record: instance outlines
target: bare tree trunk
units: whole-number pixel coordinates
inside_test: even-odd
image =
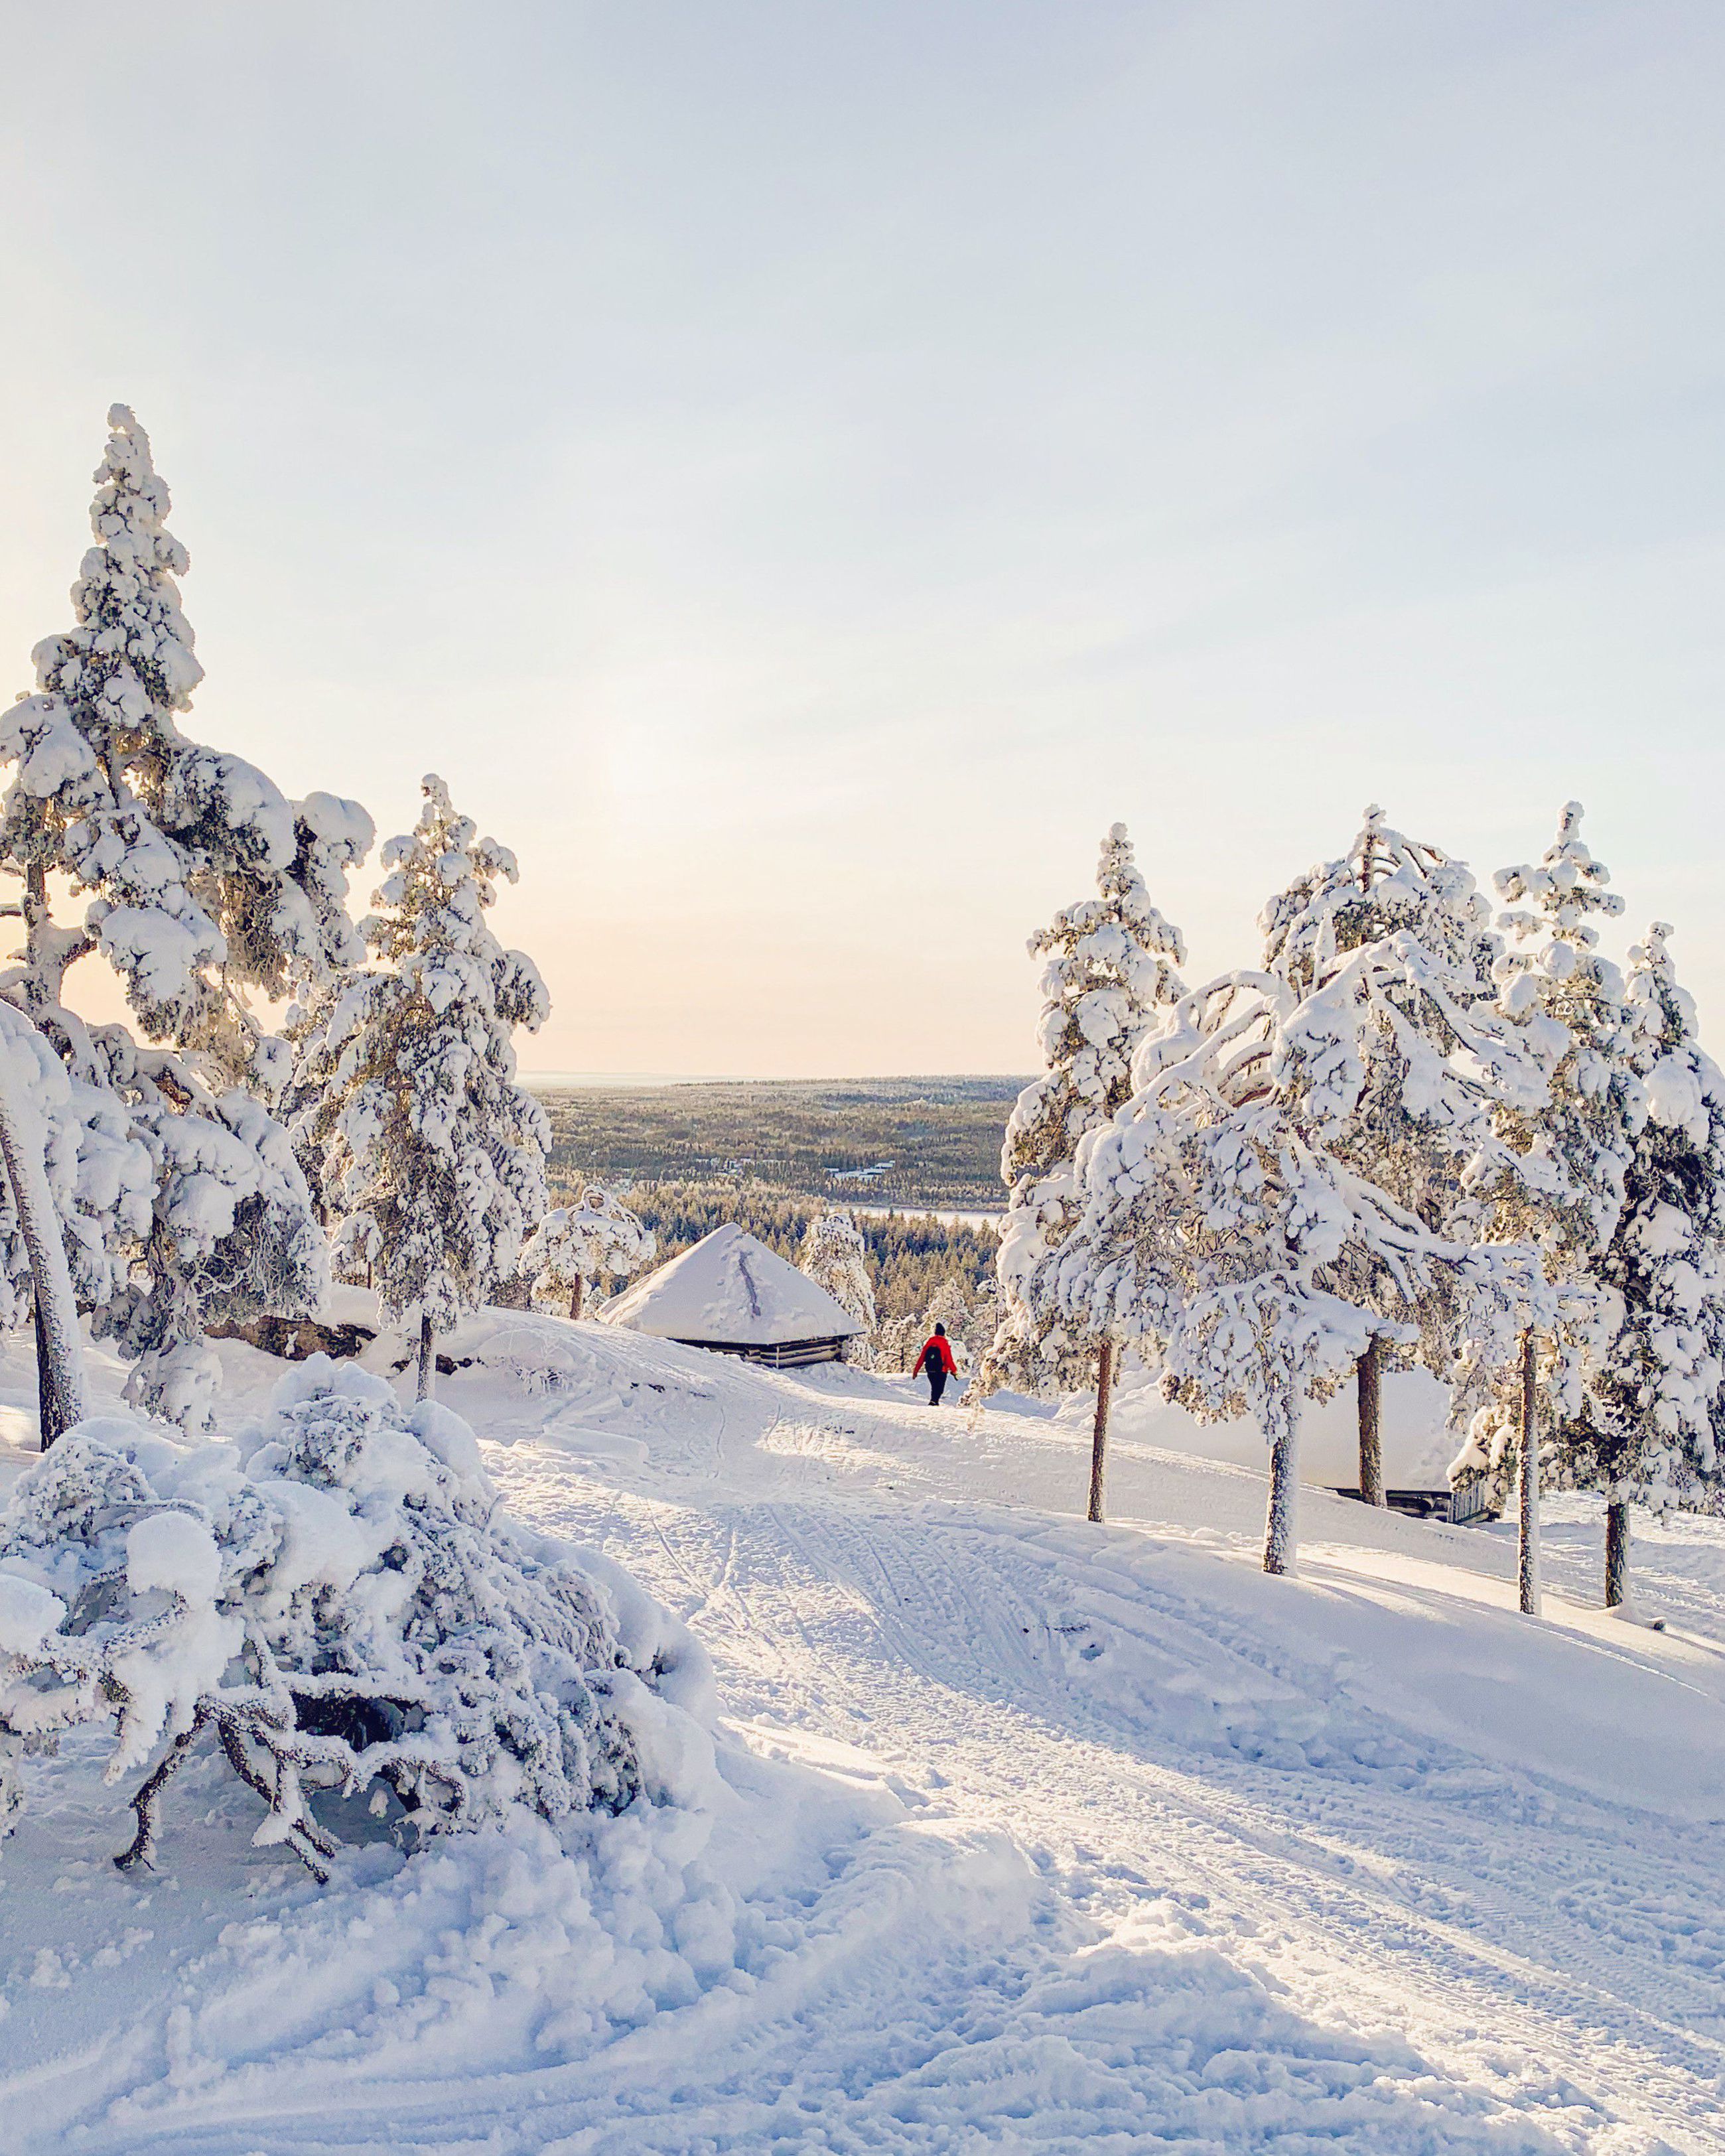
[[[1630,1534],[1630,1509],[1625,1501],[1615,1500],[1607,1505],[1604,1568],[1604,1601],[1607,1608],[1621,1607],[1627,1600]]]
[[[1518,1489],[1518,1570],[1520,1608],[1523,1614],[1540,1614],[1539,1537],[1539,1469],[1534,1337],[1530,1327],[1522,1336]]]
[[[578,1273],[575,1277],[572,1291],[569,1313],[572,1321],[578,1321],[581,1318],[584,1297],[584,1280]]]
[[[1089,1521],[1101,1523],[1104,1519],[1104,1489],[1107,1434],[1111,1398],[1115,1350],[1112,1340],[1104,1340],[1099,1350],[1096,1402],[1095,1412],[1088,1512]]]
[[[1366,1502],[1380,1507],[1385,1504],[1382,1460],[1381,1427],[1381,1342],[1375,1335],[1356,1365],[1357,1385],[1360,1494]]]
[[[1271,1574],[1287,1574],[1294,1569],[1297,1543],[1298,1451],[1300,1430],[1300,1401],[1290,1385],[1279,1429],[1272,1442],[1264,1570]]]
[[[429,1315],[423,1315],[421,1321],[418,1362],[416,1399],[423,1401],[434,1397],[435,1369],[434,1335]]]
[[[39,1334],[41,1419],[40,1444],[44,1451],[61,1432],[81,1419],[85,1414],[81,1348],[75,1303],[59,1221],[47,1180],[43,1137],[33,1106],[18,1093],[3,1035],[0,1035],[0,1150],[31,1268]]]
[[[39,1305],[33,1309],[33,1326],[36,1351],[39,1405],[39,1433],[41,1449],[44,1450],[78,1419],[75,1414],[69,1416],[59,1396],[43,1312]]]

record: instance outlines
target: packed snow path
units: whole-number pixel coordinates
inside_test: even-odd
[[[615,1557],[692,1624],[713,1655],[736,1743],[728,1771],[774,1808],[762,1850],[757,1806],[732,1856],[779,1958],[750,1989],[717,1989],[554,2064],[518,2056],[477,2017],[464,2045],[406,2064],[339,2053],[378,1972],[350,1946],[293,2011],[190,1929],[177,2004],[140,1999],[121,2041],[56,2049],[30,1940],[4,1937],[18,2069],[0,2071],[0,2145],[10,2148],[493,2151],[1251,2149],[1712,2150],[1725,2081],[1725,1927],[1718,1890],[1725,1789],[1725,1537],[1692,1521],[1637,1543],[1645,1609],[1671,1625],[1656,1635],[1596,1613],[1598,1524],[1578,1506],[1551,1527],[1548,1621],[1513,1614],[1513,1551],[1504,1531],[1435,1528],[1307,1492],[1302,1578],[1274,1582],[1255,1570],[1263,1478],[1122,1441],[1111,1471],[1111,1527],[1081,1521],[1087,1439],[1081,1427],[1024,1414],[927,1409],[910,1388],[843,1370],[774,1374],[621,1333],[529,1322],[498,1327],[444,1395],[495,1440],[488,1460],[516,1510]],[[234,1380],[257,1382],[249,1351],[232,1349]]]
[[[1113,1462],[1110,1531],[1047,1517],[1079,1502],[1086,1460],[1077,1432],[1024,1417],[929,1410],[849,1374],[775,1382],[779,1414],[762,1430],[750,1393],[717,1373],[701,1422],[656,1434],[624,1489],[578,1409],[555,1415],[504,1471],[523,1509],[606,1544],[694,1624],[718,1661],[722,1691],[757,1744],[828,1757],[842,1743],[898,1778],[946,1820],[1010,1834],[1066,1898],[1111,1930],[1172,1902],[1236,1964],[1267,1967],[1315,2024],[1354,2031],[1397,2029],[1443,2065],[1552,2116],[1572,2108],[1583,2143],[1617,2109],[1682,2144],[1714,2145],[1725,2046],[1725,1922],[1717,1897],[1724,1659],[1712,1644],[1635,1632],[1603,1618],[1579,1632],[1455,1607],[1457,1588],[1486,1596],[1513,1572],[1503,1534],[1433,1527],[1307,1493],[1306,1586],[1285,1630],[1289,1589],[1250,1570],[1261,1530],[1263,1478],[1126,1445]],[[1702,1718],[1690,1762],[1624,1759],[1611,1707],[1644,1689],[1662,1693],[1672,1748],[1689,1748],[1682,1718]],[[1554,1530],[1552,1573],[1588,1594],[1597,1574],[1596,1536]],[[1712,1532],[1686,1522],[1641,1560],[1720,1551]],[[1696,1618],[1693,1582],[1661,1570],[1659,1600]],[[1676,1820],[1624,1804],[1664,1779]],[[547,1448],[580,1459],[591,1479],[572,1483]],[[1574,1780],[1522,1768],[1556,1751]],[[1399,1728],[1372,1708],[1402,1708]]]

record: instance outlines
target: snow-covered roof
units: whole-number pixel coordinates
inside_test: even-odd
[[[863,1328],[836,1301],[756,1238],[733,1223],[725,1224],[605,1306],[604,1321],[662,1338],[738,1346],[773,1345],[855,1335]]]

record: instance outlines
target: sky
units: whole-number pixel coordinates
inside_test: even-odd
[[[48,8],[0,1],[0,686],[28,688],[30,646],[66,622],[108,404],[127,400],[151,433],[193,564],[183,593],[207,675],[187,729],[258,762],[290,794],[321,788],[362,799],[385,833],[410,825],[427,769],[521,861],[495,923],[542,965],[555,1009],[521,1058],[526,1070],[808,1076],[1031,1069],[1038,993],[1024,938],[1087,890],[1107,825],[1127,823],[1155,902],[1188,936],[1191,978],[1255,961],[1262,901],[1308,864],[1345,850],[1367,802],[1481,871],[1538,856],[1570,797],[1629,907],[1620,937],[1661,916],[1717,1053],[1725,1050],[1725,865],[1719,845],[1725,673],[1721,111],[1725,13],[1714,2],[1145,0],[655,0]]]

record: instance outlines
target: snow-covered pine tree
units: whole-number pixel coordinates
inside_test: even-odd
[[[1175,968],[1185,961],[1183,938],[1151,903],[1124,824],[1116,824],[1101,845],[1096,896],[1064,909],[1029,942],[1029,952],[1045,960],[1039,1040],[1045,1074],[1023,1091],[1008,1122],[1001,1170],[1009,1194],[997,1262],[1003,1316],[981,1376],[989,1389],[1006,1383],[1032,1392],[1078,1389],[1096,1382],[1103,1339],[1075,1329],[1072,1317],[1036,1291],[1036,1280],[1076,1219],[1081,1202],[1073,1179],[1073,1158],[1085,1133],[1103,1123],[1131,1096],[1132,1055],[1160,1011],[1183,992]]]
[[[129,1396],[171,1415],[198,1419],[214,1371],[201,1337],[203,1324],[268,1308],[293,1313],[314,1307],[326,1275],[305,1188],[262,1105],[285,1073],[285,1050],[265,1034],[245,999],[325,978],[362,953],[346,911],[347,869],[370,848],[372,829],[362,809],[323,793],[292,803],[251,764],[186,738],[177,725],[202,675],[177,587],[189,557],[165,526],[169,498],[153,468],[147,439],[126,408],[116,405],[91,517],[95,540],[72,591],[76,625],[36,647],[38,690],[0,715],[0,758],[17,767],[0,815],[0,856],[23,876],[26,947],[0,991],[42,1029],[77,1085],[126,1120],[154,1166],[153,1216],[142,1233],[116,1209],[109,1239],[120,1292],[94,1302],[93,1322],[136,1362]],[[114,967],[147,1045],[122,1026],[87,1026],[63,1000],[68,968],[96,950]],[[83,905],[80,919],[54,917],[60,880]]]
[[[393,1795],[421,1834],[481,1825],[521,1803],[547,1819],[677,1800],[705,1746],[685,1712],[703,1689],[703,1659],[685,1634],[619,1573],[577,1565],[542,1537],[516,1531],[501,1512],[468,1425],[434,1402],[406,1409],[384,1379],[316,1356],[284,1378],[266,1417],[229,1447],[177,1443],[127,1418],[88,1420],[15,1483],[0,1524],[0,1832],[23,1803],[25,1758],[79,1725],[114,1725],[108,1780],[133,1776],[136,1831],[120,1864],[150,1860],[165,1786],[201,1743],[213,1740],[265,1809],[254,1840],[290,1849],[321,1879],[337,1845],[311,1801],[320,1789]]]
[[[1713,1502],[1725,1481],[1725,1075],[1699,1045],[1693,1001],[1678,983],[1667,947],[1670,926],[1656,922],[1632,953],[1625,998],[1628,1059],[1640,1082],[1640,1113],[1630,1115],[1634,1144],[1624,1175],[1624,1202],[1609,1241],[1593,1267],[1603,1294],[1579,1407],[1560,1424],[1555,1437],[1566,1479],[1607,1499],[1605,1604],[1615,1607],[1626,1600],[1630,1502],[1659,1512]]]
[[[961,1281],[950,1275],[937,1287],[924,1318],[927,1332],[932,1333],[936,1324],[943,1324],[957,1353],[962,1350],[971,1322],[972,1306]]]
[[[424,806],[413,833],[389,840],[382,852],[387,875],[362,931],[377,963],[352,978],[300,1044],[301,1068],[329,1074],[295,1127],[302,1158],[315,1159],[318,1186],[331,1215],[369,1214],[382,1239],[375,1278],[384,1316],[419,1321],[419,1396],[432,1390],[435,1335],[490,1301],[498,1283],[516,1274],[525,1244],[546,1210],[545,1155],[550,1135],[542,1106],[517,1083],[513,1029],[536,1029],[549,1011],[544,985],[529,957],[501,947],[485,921],[499,878],[518,879],[516,857],[455,811],[444,781],[433,774],[423,781]]]
[[[322,793],[290,803],[265,775],[240,758],[188,740],[177,726],[203,675],[176,582],[189,565],[186,550],[165,526],[169,495],[154,470],[147,438],[126,407],[116,405],[91,516],[95,539],[72,590],[77,626],[36,646],[37,690],[5,712],[0,754],[18,765],[0,826],[6,858],[25,872],[27,949],[10,993],[30,1014],[60,1007],[65,970],[98,948],[114,968],[146,1036],[198,1054],[227,1081],[279,1081],[285,1060],[243,999],[249,989],[275,997],[362,956],[346,911],[346,868],[368,851],[374,833],[362,809]],[[44,881],[57,871],[90,900],[79,924],[54,921]]]
[[[593,1182],[584,1187],[575,1206],[547,1211],[521,1250],[521,1270],[532,1274],[532,1294],[546,1302],[567,1303],[569,1318],[578,1321],[582,1316],[587,1286],[603,1280],[620,1281],[650,1262],[656,1252],[656,1238],[615,1194]]]
[[[875,1296],[870,1274],[866,1241],[849,1211],[817,1214],[809,1223],[799,1255],[799,1270],[831,1297],[863,1327],[861,1337],[849,1343],[845,1358],[865,1368],[871,1363],[876,1323]]]
[[[1425,1313],[1450,1294],[1513,1293],[1509,1253],[1479,1254],[1433,1233],[1418,1216],[1335,1157],[1327,1140],[1355,1109],[1364,1084],[1375,1020],[1376,947],[1368,946],[1305,999],[1270,973],[1229,975],[1181,999],[1138,1050],[1137,1091],[1125,1111],[1081,1141],[1077,1166],[1086,1210],[1037,1282],[1037,1292],[1094,1334],[1142,1347],[1161,1361],[1163,1392],[1206,1420],[1251,1414],[1271,1449],[1265,1569],[1291,1570],[1296,1538],[1297,1441],[1302,1399],[1328,1397],[1378,1332],[1404,1346],[1418,1341]]]
[[[1522,1527],[1522,1603],[1531,1613],[1538,1604],[1538,1499],[1544,1481],[1573,1481],[1575,1468],[1566,1455],[1607,1319],[1600,1265],[1617,1231],[1644,1105],[1620,969],[1599,954],[1594,918],[1620,916],[1623,901],[1606,888],[1610,875],[1583,841],[1581,804],[1567,803],[1555,839],[1539,862],[1502,870],[1495,880],[1501,896],[1515,907],[1499,921],[1516,945],[1497,964],[1503,1007],[1546,1075],[1546,1099],[1524,1109],[1505,1106],[1495,1116],[1500,1134],[1527,1165],[1523,1183],[1502,1185],[1482,1232],[1490,1240],[1539,1243],[1544,1294],[1530,1298],[1523,1327],[1530,1339],[1513,1363],[1506,1358],[1501,1337],[1474,1341],[1458,1373],[1457,1405],[1474,1408],[1468,1440],[1451,1473],[1482,1471],[1502,1484],[1515,1470]]]
[[[1466,1244],[1477,1240],[1505,1185],[1522,1186],[1528,1164],[1497,1135],[1492,1118],[1498,1107],[1531,1112],[1546,1098],[1543,1069],[1498,1007],[1494,968],[1504,947],[1491,929],[1491,908],[1466,865],[1388,827],[1374,805],[1346,855],[1314,868],[1267,904],[1259,923],[1266,936],[1264,968],[1312,1005],[1291,1018],[1286,1038],[1301,1068],[1289,1067],[1290,1106],[1297,1116],[1301,1090],[1324,1081],[1333,1042],[1344,1055],[1346,1103],[1324,1116],[1323,1145],[1337,1163],[1373,1183],[1441,1239]],[[1446,1378],[1467,1329],[1466,1313],[1445,1298],[1461,1278],[1449,1267],[1432,1275],[1440,1301],[1423,1309],[1416,1337],[1397,1351],[1391,1330],[1374,1335],[1357,1369],[1362,1495],[1384,1503],[1378,1389],[1385,1358],[1415,1359]],[[1354,1282],[1355,1298],[1371,1308],[1370,1278]],[[1399,1288],[1385,1317],[1405,1318]],[[1343,998],[1319,994],[1343,983]]]

